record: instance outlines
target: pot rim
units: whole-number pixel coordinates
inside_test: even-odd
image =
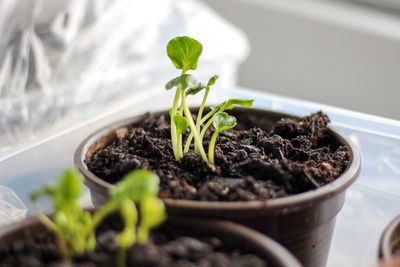
[[[250,201],[236,201],[232,202],[226,201],[214,201],[179,200],[167,198],[162,199],[167,206],[172,206],[176,208],[189,208],[192,210],[207,210],[211,209],[215,211],[242,211],[261,210],[283,210],[281,209],[303,206],[310,206],[315,205],[315,202],[333,197],[346,189],[353,183],[360,173],[361,165],[361,158],[359,150],[352,140],[332,127],[328,126],[328,131],[340,141],[349,147],[350,153],[349,164],[344,172],[332,182],[319,188],[302,193],[274,199]],[[105,181],[98,177],[89,170],[84,162],[88,148],[100,138],[106,135],[112,131],[135,122],[143,116],[143,114],[110,124],[92,133],[79,144],[74,156],[74,163],[85,177],[84,183],[93,190],[106,195],[108,191],[113,185]],[[269,110],[252,108],[235,108],[234,111],[249,110],[268,114],[269,116],[298,118],[298,116]],[[161,114],[167,111],[161,111],[159,112],[154,112],[154,114]]]
[[[400,231],[400,214],[393,219],[391,220],[382,233],[379,243],[378,258],[387,261],[391,260],[394,255],[393,256],[392,249],[392,244],[397,241],[397,242],[400,241],[400,237],[399,233]],[[396,235],[396,231],[399,237],[395,240],[392,238]]]
[[[198,229],[194,232],[205,233],[216,236],[222,239],[228,239],[227,236],[242,240],[245,242],[251,243],[251,250],[247,252],[249,253],[257,255],[274,266],[300,267],[302,266],[296,258],[284,247],[269,237],[261,234],[254,230],[242,225],[228,221],[222,220],[211,220],[187,218],[170,215],[167,219],[166,223],[171,223],[177,227],[188,226],[187,228]],[[18,222],[6,225],[0,229],[0,246],[3,246],[12,242],[20,237],[25,235],[27,229],[31,228],[34,231],[50,231],[38,220],[36,216],[32,216]],[[89,208],[88,211],[92,212],[97,208]],[[53,213],[48,213],[45,215],[49,216]]]

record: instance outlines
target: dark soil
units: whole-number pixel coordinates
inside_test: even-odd
[[[392,249],[392,254],[395,255],[400,255],[400,243],[397,243]]]
[[[264,260],[255,255],[229,248],[229,244],[224,243],[221,239],[211,236],[194,235],[192,231],[186,230],[166,224],[150,233],[149,241],[143,245],[134,245],[127,253],[127,265],[136,267],[149,266],[226,266],[252,266],[257,267],[267,266]],[[116,260],[118,249],[115,243],[116,236],[122,228],[119,220],[110,220],[98,228],[96,239],[97,239],[97,244],[95,251],[73,259],[71,265],[66,265],[57,254],[53,236],[48,231],[39,231],[29,236],[24,240],[15,241],[9,247],[0,249],[0,266],[20,266],[29,267],[48,266],[52,267],[71,266],[116,266]]]
[[[268,119],[251,115],[235,115],[239,124],[233,129],[219,134],[215,151],[215,166],[204,163],[199,155],[192,152],[186,153],[179,163],[174,158],[170,137],[169,117],[148,115],[130,128],[117,129],[117,136],[113,142],[95,152],[86,161],[90,170],[98,176],[111,183],[116,183],[127,173],[134,169],[148,169],[159,175],[161,183],[159,196],[163,198],[215,201],[241,201],[262,200],[287,196],[315,189],[333,181],[345,170],[349,163],[349,149],[338,144],[329,133],[327,126],[329,119],[325,114],[319,112],[299,119],[286,118],[272,123]],[[212,126],[211,130],[205,135],[204,147],[207,152]],[[251,128],[248,124],[256,125],[260,128]]]

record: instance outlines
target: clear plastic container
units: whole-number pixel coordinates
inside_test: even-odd
[[[228,98],[248,98],[255,99],[255,107],[269,109],[299,115],[306,115],[321,109],[330,116],[333,126],[347,135],[359,146],[362,157],[362,164],[361,173],[357,181],[351,186],[347,192],[345,204],[337,219],[333,240],[328,261],[328,266],[370,266],[376,263],[378,240],[386,224],[394,217],[400,213],[400,122],[337,108],[239,88],[215,88],[209,99],[209,104],[216,104]],[[167,92],[155,89],[139,93],[125,102],[106,114],[102,114],[58,132],[53,132],[1,154],[0,161],[1,185],[12,189],[25,204],[29,207],[29,193],[40,187],[46,182],[57,180],[62,170],[72,165],[74,152],[79,143],[94,130],[114,121],[149,111],[154,111],[168,108],[173,96],[173,92]],[[86,188],[82,202],[86,205],[90,205],[90,199]],[[191,104],[200,104],[201,95],[191,98]],[[44,210],[48,210],[50,206],[48,202],[42,202],[41,206]],[[30,207],[27,214],[32,215]]]

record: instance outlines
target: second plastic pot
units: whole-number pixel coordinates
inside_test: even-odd
[[[280,245],[268,237],[263,236],[248,228],[231,222],[223,221],[206,221],[197,219],[183,218],[170,216],[165,223],[171,226],[172,230],[182,231],[182,228],[191,233],[195,233],[201,236],[214,236],[219,238],[231,249],[235,249],[244,252],[257,255],[266,262],[268,266],[279,267],[302,267],[296,258]],[[20,245],[23,245],[24,240],[34,237],[37,232],[49,231],[39,222],[36,217],[31,217],[15,224],[11,224],[4,227],[0,230],[0,248],[6,247],[15,242],[19,242]],[[60,262],[60,266],[69,266],[69,264]],[[4,263],[0,258],[0,264],[2,267]],[[50,252],[46,250],[44,254]]]
[[[378,255],[379,259],[387,265],[384,266],[400,266],[400,216],[395,217],[386,227],[382,234],[380,239]],[[394,252],[397,250],[397,253]]]

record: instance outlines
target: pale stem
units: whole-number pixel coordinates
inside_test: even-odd
[[[201,122],[201,118],[203,114],[203,112],[207,98],[209,93],[210,87],[208,86],[207,85],[206,90],[203,99],[203,100],[199,109],[197,117],[196,124],[197,132],[200,132]],[[199,153],[199,150],[196,144],[195,145],[195,152],[198,153]],[[190,143],[189,144],[190,146]]]
[[[176,131],[177,133],[175,122],[174,124],[173,118],[177,113],[178,101],[179,103],[180,90],[181,89],[177,88],[176,93],[174,99],[173,106],[171,112],[171,139],[173,148],[173,152],[176,160],[180,160],[177,147],[177,136]]]
[[[208,152],[209,162],[214,165],[214,150],[216,141],[219,131],[215,130],[215,132],[213,134],[209,144],[209,148]]]
[[[199,147],[199,151],[201,156],[204,161],[208,163],[208,160],[201,142],[200,139],[199,133],[198,133],[189,109],[186,102],[186,96],[184,92],[182,95],[182,103],[184,108],[184,112],[189,124],[189,126],[191,130],[194,134],[195,144]]]
[[[192,132],[191,132],[187,139],[185,144],[184,151],[183,153],[187,153],[189,150],[190,145],[194,135],[193,134]]]

